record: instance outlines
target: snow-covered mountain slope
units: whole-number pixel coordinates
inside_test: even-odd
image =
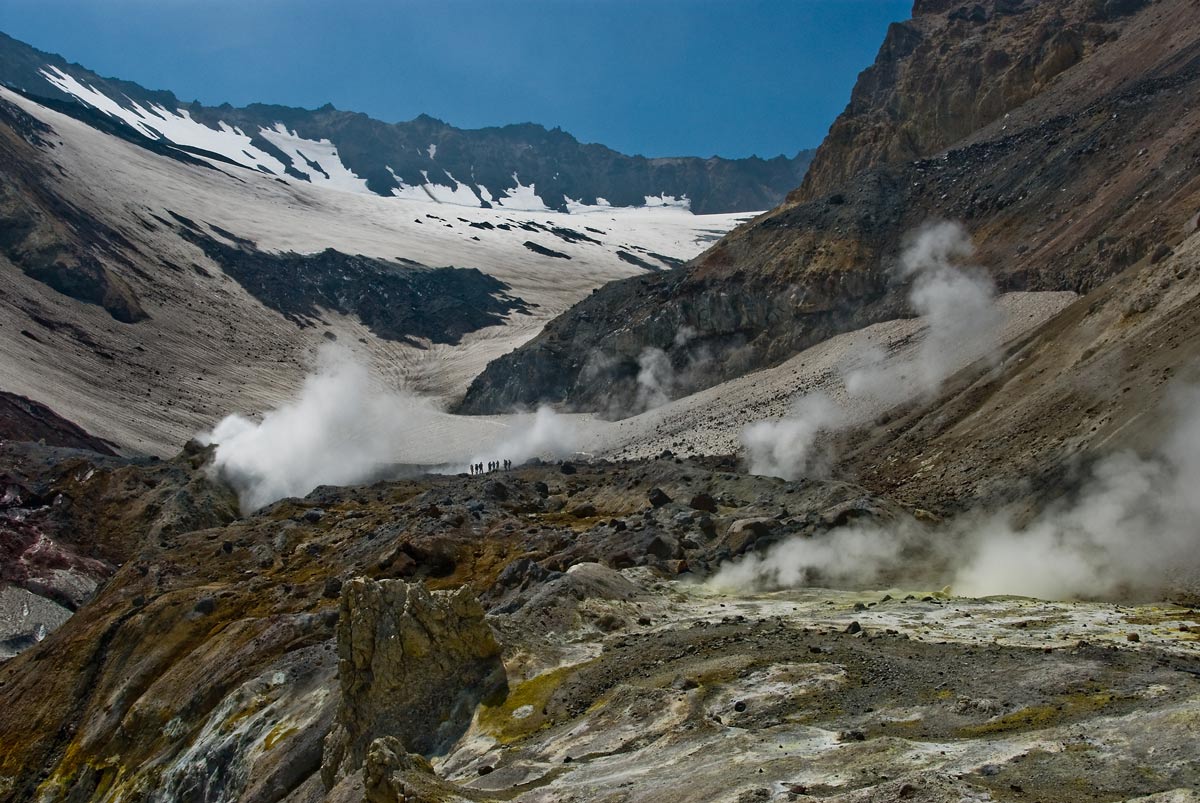
[[[534,336],[545,322],[607,281],[665,268],[698,253],[747,215],[698,216],[677,208],[576,208],[573,214],[449,205],[423,200],[334,191],[209,159],[183,160],[156,153],[9,90],[0,89],[0,230],[0,267],[6,280],[0,306],[0,387],[49,405],[55,411],[125,448],[166,454],[231,411],[266,411],[295,393],[318,345],[334,339],[355,349],[386,384],[444,398],[458,395],[487,362]]]
[[[98,112],[150,142],[169,142],[189,151],[265,173],[339,190],[479,207],[495,206],[523,211],[568,210],[577,206],[678,205],[702,214],[767,209],[781,201],[801,180],[814,151],[801,151],[794,157],[730,159],[685,157],[652,159],[623,155],[601,145],[581,143],[567,133],[527,124],[464,131],[425,115],[408,122],[391,124],[329,106],[308,110],[261,104],[240,108],[183,103],[169,92],[147,90],[133,83],[103,77],[53,54],[42,52],[0,33],[0,82],[32,96]]]

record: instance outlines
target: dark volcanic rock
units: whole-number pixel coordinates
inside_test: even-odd
[[[330,249],[317,254],[273,254],[231,246],[184,228],[181,233],[204,249],[206,253],[258,300],[303,326],[318,322],[322,308],[358,316],[378,337],[420,345],[420,340],[456,345],[463,335],[484,327],[501,324],[510,313],[529,313],[526,303],[506,293],[508,285],[473,268],[431,268],[412,262],[393,263],[368,257],[347,255]]]
[[[18,395],[0,391],[0,440],[29,441],[39,441],[47,445],[83,449],[107,455],[115,454],[108,443],[90,434],[75,424],[59,416],[46,406]]]
[[[653,507],[658,508],[670,503],[672,501],[671,497],[659,488],[653,488],[648,495],[648,500]]]
[[[589,503],[574,507],[570,510],[570,514],[576,518],[590,518],[597,515],[597,510],[595,506]]]
[[[34,166],[38,163],[34,150],[44,127],[32,127],[28,116],[9,103],[0,106],[0,221],[0,253],[31,277],[68,297],[104,308],[113,318],[123,323],[135,323],[148,317],[139,299],[130,286],[106,266],[105,261],[122,259],[122,250],[129,244],[124,236],[68,202],[49,189],[44,175]]]
[[[572,259],[569,255],[543,246],[533,241],[527,241],[522,245],[531,251],[540,255],[564,259]]]

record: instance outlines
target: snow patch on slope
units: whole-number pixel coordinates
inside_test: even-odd
[[[340,159],[336,145],[327,139],[308,140],[278,121],[273,127],[260,129],[258,134],[285,155],[291,164],[284,164],[275,156],[251,145],[251,136],[221,120],[215,129],[195,120],[186,109],[173,111],[152,103],[148,109],[126,97],[127,107],[51,64],[40,71],[49,82],[89,106],[123,121],[147,137],[213,153],[252,169],[278,176],[299,174],[307,178],[313,185],[361,194],[372,194],[364,180],[347,167]],[[537,193],[535,184],[524,185],[516,172],[511,175],[516,187],[507,188],[499,198],[480,184],[477,191],[444,170],[448,185],[422,171],[424,181],[419,185],[407,184],[389,165],[388,170],[397,185],[390,194],[402,199],[472,207],[493,204],[511,211],[545,212],[551,209]],[[673,208],[690,211],[690,198],[663,194],[645,197],[644,206],[651,208]],[[598,198],[593,206],[565,197],[568,213],[592,212],[611,206],[605,198]],[[432,160],[436,157],[437,145],[431,142],[422,153]]]
[[[161,106],[152,105],[149,110],[130,100],[131,108],[126,108],[92,87],[81,84],[74,77],[52,66],[40,71],[43,76],[61,90],[75,97],[83,103],[124,122],[140,133],[152,139],[169,141],[218,154],[244,166],[282,175],[286,167],[274,157],[251,145],[251,138],[238,129],[222,123],[219,130],[212,129],[194,120],[186,110],[174,115]]]
[[[677,197],[672,195],[668,195],[664,192],[659,196],[645,196],[645,207],[674,207],[684,209],[690,209],[690,200],[687,196]]]
[[[221,120],[216,130],[193,119],[187,110],[172,111],[153,103],[148,109],[130,99],[128,108],[52,65],[40,71],[52,84],[86,104],[108,115],[121,120],[151,139],[169,141],[179,145],[215,153],[243,166],[281,176],[285,174],[288,166],[251,144],[251,137]],[[357,193],[369,193],[366,183],[341,162],[335,145],[327,139],[308,140],[290,131],[280,122],[270,129],[260,129],[260,135],[283,152],[292,162],[291,167],[315,185]]]
[[[523,185],[520,180],[518,174],[514,173],[511,177],[517,185],[513,188],[506,189],[504,197],[497,199],[496,203],[504,208],[513,210],[542,212],[540,211],[550,211],[542,199],[537,195],[535,184]]]
[[[428,190],[435,200],[442,203],[474,207],[480,207],[480,199],[468,185],[460,182],[448,171],[443,171],[452,183],[452,187],[430,182],[429,183]],[[425,178],[429,181],[428,174],[422,171]]]
[[[439,184],[430,179],[427,170],[420,171],[424,180],[420,185],[408,185],[389,165],[388,171],[399,186],[392,190],[392,195],[397,198],[427,202],[431,200],[439,203],[477,208],[481,206],[480,199],[469,186],[460,182],[448,171],[443,171],[452,183],[451,186]]]
[[[290,131],[278,121],[272,129],[261,128],[260,135],[292,159],[294,169],[308,176],[311,183],[350,192],[369,193],[365,180],[356,175],[341,162],[336,146],[326,138],[316,141],[300,137],[295,131]]]

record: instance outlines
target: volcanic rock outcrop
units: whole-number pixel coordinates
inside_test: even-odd
[[[356,577],[342,589],[338,629],[338,673],[341,701],[334,726],[326,740],[322,777],[331,790],[342,776],[361,768],[369,752],[377,750],[431,755],[443,753],[465,732],[479,700],[504,691],[505,677],[499,646],[472,591],[466,585],[454,591],[429,591],[422,585],[396,580],[374,581]],[[390,740],[377,748],[374,740],[385,737]]]
[[[1016,801],[1015,785],[1045,800],[1121,799],[1190,788],[1197,780],[1192,744],[1197,721],[1195,613],[1184,607],[1066,604],[1013,599],[967,600],[915,589],[913,594],[815,592],[737,596],[672,578],[708,573],[734,556],[762,553],[785,538],[815,539],[846,522],[914,521],[902,506],[840,481],[793,483],[742,474],[726,459],[580,463],[570,475],[554,464],[525,466],[506,475],[504,500],[489,492],[490,477],[432,476],[352,488],[320,488],[307,499],[287,499],[247,517],[151,531],[170,476],[182,479],[204,505],[205,452],[194,449],[173,466],[71,453],[64,466],[91,475],[84,487],[127,490],[118,507],[75,520],[78,542],[126,544],[112,560],[118,570],[59,628],[0,665],[0,800],[392,802],[475,800],[767,800],[774,790],[791,799],[942,801],[982,795]],[[63,454],[31,444],[28,474],[55,469]],[[677,501],[708,495],[713,514],[678,501],[650,505],[654,488]],[[581,519],[564,512],[566,499],[593,512]]]
[[[205,800],[239,798],[272,802],[302,788],[323,796],[322,766],[356,776],[378,738],[401,738],[403,756],[428,750],[433,757],[470,722],[477,701],[495,712],[524,705],[522,695],[487,694],[504,688],[495,638],[481,615],[474,593],[518,613],[512,634],[537,645],[575,627],[596,633],[637,622],[629,584],[607,572],[634,564],[669,576],[710,566],[734,553],[725,536],[731,521],[807,507],[819,510],[863,496],[862,490],[841,483],[817,484],[797,494],[778,481],[732,473],[714,461],[710,466],[677,464],[585,465],[569,476],[553,465],[521,469],[506,477],[507,499],[488,498],[485,477],[430,477],[357,488],[321,488],[306,500],[284,500],[249,517],[237,518],[234,493],[210,480],[204,451],[193,449],[173,462],[79,456],[29,444],[26,470],[36,483],[65,474],[72,539],[116,570],[67,621],[0,667],[0,800],[57,799]],[[680,502],[653,509],[646,498],[655,487],[680,500],[705,492],[723,501],[710,522]],[[820,519],[797,514],[780,519],[772,537],[819,531]],[[558,513],[566,497],[594,506],[597,515],[581,520]],[[769,536],[735,545],[736,549],[766,548]],[[610,568],[568,572],[574,564],[597,562]],[[557,578],[560,593],[538,593]],[[624,610],[596,608],[606,598]],[[544,721],[535,711],[523,726]]]

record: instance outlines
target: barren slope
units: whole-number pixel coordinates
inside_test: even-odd
[[[730,463],[658,461],[526,468],[497,477],[444,477],[321,492],[233,521],[226,491],[206,481],[200,451],[156,464],[35,468],[47,455],[33,447],[4,457],[26,461],[28,483],[47,481],[71,503],[33,512],[26,524],[61,542],[63,532],[106,547],[110,577],[93,600],[46,639],[0,665],[0,800],[532,801],[1004,801],[1195,800],[1194,730],[1198,722],[1196,614],[1185,607],[955,598],[911,582],[886,594],[808,590],[771,594],[724,591],[669,579],[690,567],[698,571],[794,535],[816,538],[848,518],[905,519],[905,511],[857,486],[839,482],[795,484],[737,474]],[[459,591],[452,606],[399,580]],[[487,647],[481,627],[494,629],[503,651]],[[652,504],[654,488],[678,501]],[[479,682],[499,670],[500,689]],[[479,593],[489,616],[469,602]]]

